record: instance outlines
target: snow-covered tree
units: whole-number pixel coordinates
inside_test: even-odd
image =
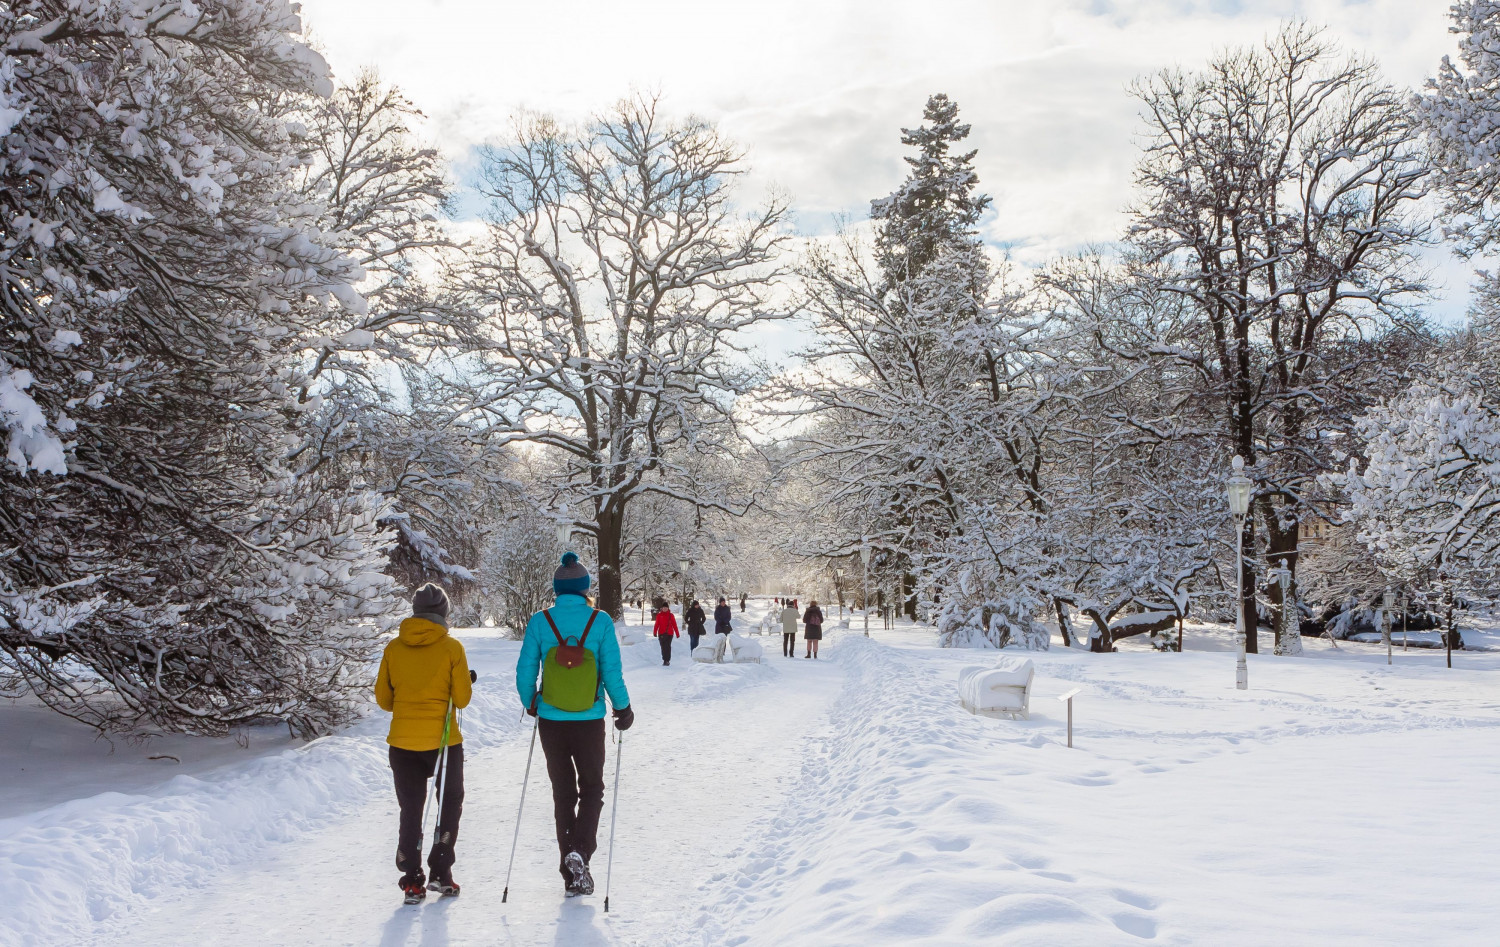
[[[1455,249],[1467,257],[1494,245],[1500,233],[1497,199],[1500,195],[1500,3],[1495,0],[1459,0],[1450,7],[1451,31],[1460,35],[1458,65],[1445,55],[1437,71],[1415,103],[1431,145],[1430,154],[1444,199],[1447,234],[1456,240]]]
[[[1136,90],[1145,107],[1149,139],[1136,176],[1140,195],[1128,239],[1146,264],[1141,273],[1185,300],[1193,317],[1178,338],[1155,341],[1139,349],[1179,361],[1197,382],[1196,396],[1217,405],[1216,451],[1243,455],[1256,482],[1252,530],[1264,532],[1265,570],[1284,579],[1267,587],[1274,608],[1278,652],[1299,652],[1297,589],[1299,523],[1317,507],[1316,476],[1332,465],[1331,434],[1347,432],[1349,419],[1374,399],[1363,386],[1381,340],[1395,328],[1418,323],[1410,308],[1424,290],[1414,252],[1428,232],[1417,206],[1426,193],[1428,177],[1417,126],[1403,93],[1386,83],[1371,62],[1342,56],[1307,26],[1291,25],[1261,46],[1225,52],[1200,72],[1165,71],[1141,83]],[[1247,559],[1244,610],[1253,618],[1254,570]]]
[[[1472,379],[1454,371],[1441,380],[1415,382],[1407,391],[1362,416],[1358,428],[1364,462],[1362,469],[1355,464],[1334,479],[1344,489],[1349,505],[1347,519],[1386,577],[1407,588],[1436,589],[1451,615],[1453,597],[1476,597],[1493,588],[1500,571],[1500,413],[1500,400]]]
[[[282,0],[20,0],[0,8],[0,426],[8,456],[0,476],[0,659],[54,708],[104,727],[156,726],[213,733],[256,719],[283,719],[301,733],[317,733],[346,718],[362,696],[378,622],[390,609],[378,497],[322,491],[297,475],[286,459],[303,439],[309,405],[302,400],[304,326],[362,315],[361,268],[322,228],[319,208],[296,191],[297,132],[271,103],[332,92],[326,64],[301,41],[295,6]]]
[[[597,544],[599,606],[619,618],[623,587],[622,558],[630,504],[648,492],[671,496],[690,505],[740,514],[750,499],[695,490],[680,459],[690,454],[724,457],[739,443],[733,403],[757,381],[741,350],[746,332],[779,313],[772,296],[777,276],[774,259],[784,238],[784,206],[774,202],[746,217],[732,204],[733,184],[743,168],[739,153],[705,121],[668,119],[653,98],[636,96],[575,132],[545,118],[527,118],[509,145],[484,151],[484,188],[492,202],[486,235],[468,259],[461,280],[465,301],[484,320],[482,356],[474,375],[486,383],[486,397],[473,406],[487,418],[495,448],[527,442],[558,453],[566,462],[558,503]]]

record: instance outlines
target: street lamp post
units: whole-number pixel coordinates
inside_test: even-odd
[[[1245,620],[1243,594],[1243,523],[1248,512],[1253,482],[1244,473],[1244,458],[1236,454],[1232,462],[1233,472],[1226,482],[1226,490],[1228,501],[1235,525],[1236,539],[1236,558],[1235,562],[1236,590],[1235,612],[1236,616],[1237,642],[1236,688],[1243,690],[1248,688],[1248,673],[1246,659],[1247,628]]]
[[[863,587],[862,596],[864,635],[869,638],[869,623],[868,619],[869,601],[868,569],[871,555],[871,551],[867,541],[861,546],[860,555],[863,567]]]

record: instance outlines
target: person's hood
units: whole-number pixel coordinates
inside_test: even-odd
[[[404,644],[415,647],[423,647],[437,642],[448,635],[448,629],[442,625],[429,619],[420,617],[410,617],[402,621],[399,628],[399,640]]]

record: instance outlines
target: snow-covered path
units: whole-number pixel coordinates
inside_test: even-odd
[[[959,668],[993,660],[993,653],[939,650],[930,631],[906,628],[865,638],[833,629],[822,661],[781,658],[777,638],[764,666],[692,666],[681,647],[672,668],[661,668],[653,642],[626,647],[627,674],[640,722],[626,737],[612,913],[602,914],[602,897],[564,901],[555,869],[547,782],[537,757],[509,904],[499,902],[528,737],[510,690],[516,644],[473,633],[465,638],[483,684],[464,723],[471,764],[458,876],[466,889],[461,899],[401,907],[390,867],[395,818],[378,716],[337,737],[202,777],[178,777],[152,792],[94,796],[0,822],[0,883],[18,891],[15,928],[0,925],[0,944],[414,944],[719,945],[1100,944],[1492,944],[1500,916],[1491,893],[1500,882],[1500,824],[1489,801],[1500,795],[1500,654],[1462,654],[1449,671],[1440,652],[1398,653],[1394,668],[1376,647],[1309,642],[1304,659],[1251,656],[1251,690],[1237,693],[1222,630],[1190,629],[1188,654],[1041,652],[1030,721],[970,717],[954,700]],[[1077,748],[1064,746],[1063,709],[1052,697],[1079,685]]]
[[[456,874],[465,895],[412,908],[401,905],[391,864],[396,818],[395,799],[386,793],[231,877],[205,879],[205,889],[159,899],[147,913],[123,918],[107,935],[114,943],[173,944],[189,932],[197,944],[509,944],[660,944],[662,934],[683,924],[686,908],[716,897],[707,878],[728,870],[736,850],[753,841],[755,824],[774,816],[786,799],[803,747],[826,731],[828,708],[840,689],[841,675],[833,662],[783,659],[778,652],[761,665],[694,665],[681,639],[671,667],[663,667],[653,640],[622,649],[638,724],[625,735],[611,915],[601,912],[610,800],[608,793],[596,869],[599,897],[565,901],[556,867],[549,788],[540,749],[536,753],[508,904],[499,904],[532,726],[520,723],[513,686],[517,642],[461,633],[487,698],[463,719],[471,752]],[[615,748],[610,746],[606,782],[612,787]]]

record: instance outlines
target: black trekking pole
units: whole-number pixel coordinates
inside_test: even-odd
[[[616,772],[614,784],[610,831],[609,851],[606,874],[606,892],[604,902],[604,912],[609,913],[610,895],[610,883],[612,879],[612,864],[615,845],[615,833],[620,773],[621,748],[623,741],[621,733],[617,728],[615,734],[617,746],[616,755]]]
[[[450,697],[443,727],[439,755],[436,770],[437,777],[429,791],[425,794],[421,828],[422,833],[419,842],[419,849],[425,848],[425,813],[434,797],[438,792],[438,788],[441,784],[441,775],[446,759],[447,746],[452,718],[454,712],[452,699]],[[441,817],[440,809],[442,797],[438,796],[438,806],[439,810],[435,818],[434,827],[434,836],[436,840],[436,829]]]
[[[502,903],[506,903],[508,899],[508,890],[517,847],[522,814],[536,742],[537,730],[539,726],[539,717],[534,725],[523,781],[513,837],[512,851],[510,855],[504,889],[502,895]]]
[[[434,845],[441,843],[441,837],[439,833],[443,814],[443,802],[447,790],[446,763],[448,754],[447,737],[448,732],[445,726],[444,742],[439,758],[434,785],[436,793],[436,813],[434,823]],[[450,713],[457,718],[462,712],[452,708],[450,700]],[[455,723],[461,722],[456,718]]]

